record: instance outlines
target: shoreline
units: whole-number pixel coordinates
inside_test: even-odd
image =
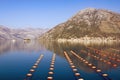
[[[120,42],[120,39],[114,39],[116,40],[106,38],[102,39],[98,38],[86,39],[81,38],[83,39],[80,38],[77,38],[75,39],[57,39],[57,42],[62,43],[66,42],[77,43],[107,43]]]

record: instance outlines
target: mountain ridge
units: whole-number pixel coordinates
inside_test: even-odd
[[[14,39],[35,39],[42,35],[44,33],[50,29],[46,29],[36,28],[37,29],[31,28],[17,29],[13,29],[0,25],[0,40]]]
[[[80,38],[88,36],[89,37],[101,37],[99,38],[105,37],[103,38],[112,37],[113,39],[118,38],[120,38],[120,13],[113,12],[109,10],[102,9],[88,8],[86,9],[84,9],[80,11],[71,18],[67,20],[67,21],[56,26],[52,29],[50,30],[42,36],[41,35],[40,39],[53,39],[51,40],[63,39]]]

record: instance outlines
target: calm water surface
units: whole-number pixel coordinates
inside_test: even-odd
[[[47,77],[51,75],[48,74],[53,54],[55,53],[56,55],[54,67],[54,71],[53,69],[54,74],[52,76],[54,80],[77,80],[75,74],[69,64],[64,54],[64,51],[67,51],[66,52],[72,61],[76,68],[80,74],[80,77],[84,79],[85,80],[105,80],[103,76],[101,76],[97,71],[96,73],[96,69],[92,69],[92,67],[90,66],[88,66],[88,64],[81,60],[71,53],[71,50],[81,57],[85,60],[92,64],[98,69],[100,69],[102,73],[104,73],[108,74],[108,78],[112,80],[120,80],[120,43],[117,42],[105,44],[103,43],[98,44],[86,43],[62,43],[52,42],[46,41],[48,42],[40,41],[18,41],[14,42],[9,40],[10,41],[0,41],[0,80],[47,80]],[[35,63],[41,54],[44,55],[40,62],[38,66],[32,74],[33,74],[31,78],[30,76],[29,79],[26,75],[30,72],[29,71]],[[109,63],[110,61],[110,65]]]

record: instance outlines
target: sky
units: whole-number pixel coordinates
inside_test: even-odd
[[[78,12],[83,9],[88,8],[99,8],[111,10],[120,13],[120,0],[0,0],[0,25],[3,25],[12,28],[30,28],[28,27],[37,28],[51,28],[56,26],[57,25],[66,21]]]

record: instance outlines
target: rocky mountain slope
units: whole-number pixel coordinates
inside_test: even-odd
[[[9,39],[33,39],[37,38],[47,31],[49,30],[47,29],[41,29],[39,28],[35,29],[31,28],[21,29],[11,29],[4,26],[0,26],[0,39],[4,39],[2,40]]]
[[[105,38],[107,37],[120,38],[120,13],[113,12],[108,10],[100,9],[88,8],[83,10],[82,10],[79,12],[74,16],[65,22],[58,25],[52,29],[50,30],[42,36],[39,38],[44,39],[64,39],[79,38],[87,36],[90,37],[105,37]]]

